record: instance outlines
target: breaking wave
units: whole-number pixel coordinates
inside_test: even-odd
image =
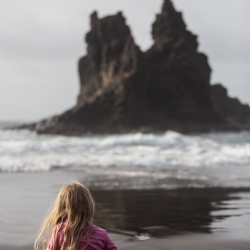
[[[0,171],[9,172],[48,171],[55,168],[78,168],[85,169],[104,168],[127,169],[138,169],[143,170],[189,168],[217,167],[242,166],[250,165],[250,132],[230,133],[214,133],[194,135],[185,135],[171,131],[161,134],[142,134],[142,133],[118,135],[72,137],[44,135],[37,135],[36,133],[24,130],[17,131],[13,130],[0,130]]]

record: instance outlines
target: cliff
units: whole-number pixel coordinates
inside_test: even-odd
[[[87,133],[113,133],[139,131],[162,131],[170,129],[182,132],[190,132],[207,131],[212,129],[223,130],[250,129],[250,109],[248,105],[243,105],[237,100],[228,97],[225,89],[220,85],[211,86],[210,81],[211,70],[206,56],[198,51],[197,37],[187,30],[181,14],[175,10],[171,0],[164,0],[161,14],[158,14],[152,28],[153,45],[148,51],[142,52],[135,42],[121,12],[100,19],[95,11],[91,16],[91,30],[86,34],[87,55],[79,59],[80,92],[75,106],[62,114],[24,127],[33,129],[40,133],[76,134]]]

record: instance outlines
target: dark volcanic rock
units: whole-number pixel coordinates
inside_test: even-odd
[[[121,129],[126,125],[132,127],[136,127],[147,108],[147,92],[148,70],[144,55],[135,44],[129,28],[126,24],[121,12],[115,15],[99,19],[95,11],[91,16],[91,31],[86,35],[87,49],[87,55],[79,59],[80,92],[78,96],[77,103],[75,107],[61,115],[51,119],[49,123],[45,124],[46,120],[41,123],[38,131],[43,132],[48,132],[71,133],[71,131],[92,132],[107,132]]]
[[[197,37],[187,30],[181,14],[175,10],[170,0],[165,0],[160,14],[158,14],[153,25],[152,34],[154,43],[149,50],[143,53],[135,43],[129,29],[121,12],[115,15],[99,19],[95,11],[91,16],[91,31],[86,35],[87,49],[87,55],[79,59],[80,92],[77,99],[77,103],[73,108],[58,116],[53,117],[34,124],[22,127],[33,129],[40,133],[78,134],[90,132],[95,133],[105,133],[139,131],[163,131],[169,129],[184,132],[192,132],[205,131],[213,129],[240,129],[249,127],[250,110],[247,105],[242,105],[238,100],[229,98],[224,88],[219,85],[211,87],[210,82],[210,76],[211,70],[206,56],[198,51]]]
[[[227,92],[227,91],[222,85],[218,84],[211,86],[211,94],[210,94],[213,105],[215,110],[219,116],[227,120],[232,125],[241,129],[250,129],[250,110],[249,105],[245,105],[240,103],[240,101],[236,98],[232,98],[228,97]]]
[[[154,22],[152,32],[154,43],[150,50],[146,52],[146,56],[150,64],[151,72],[149,90],[149,107],[153,112],[157,112],[161,111],[170,115],[180,120],[190,120],[190,119],[208,122],[216,120],[211,101],[209,96],[210,90],[210,74],[211,70],[209,66],[205,55],[197,52],[198,45],[197,41],[197,37],[187,30],[181,14],[175,10],[171,1],[166,0],[163,5],[161,14],[157,15],[156,21]]]
[[[147,78],[147,67],[145,61],[144,55],[135,44],[130,31],[121,12],[114,16],[109,16],[99,20],[95,11],[91,16],[91,30],[86,36],[86,41],[88,45],[87,54],[79,60],[79,72],[81,87],[77,105],[82,107],[87,103],[92,105],[95,102],[100,100],[101,104],[100,108],[108,107],[108,110],[105,109],[104,120],[107,121],[107,116],[117,119],[124,115],[133,116],[145,111],[147,106],[146,86]],[[105,107],[102,106],[103,102],[105,102]],[[86,118],[83,118],[83,123]]]

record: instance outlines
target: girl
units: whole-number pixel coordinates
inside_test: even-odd
[[[44,249],[51,250],[117,250],[117,248],[107,234],[105,230],[98,227],[92,223],[95,205],[92,197],[88,189],[83,185],[77,182],[63,186],[58,195],[52,210],[45,219],[42,225],[34,246],[36,250]]]

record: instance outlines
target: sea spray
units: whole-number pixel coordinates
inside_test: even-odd
[[[171,131],[161,134],[146,134],[138,133],[134,134],[95,136],[69,137],[64,136],[38,135],[36,133],[24,130],[0,130],[0,170],[8,172],[31,171],[48,171],[54,168],[66,168],[75,167],[85,169],[100,167],[108,168],[127,169],[139,169],[145,171],[159,169],[165,170],[169,169],[215,167],[243,166],[250,165],[250,132],[232,133],[216,133],[193,135],[185,135]]]

